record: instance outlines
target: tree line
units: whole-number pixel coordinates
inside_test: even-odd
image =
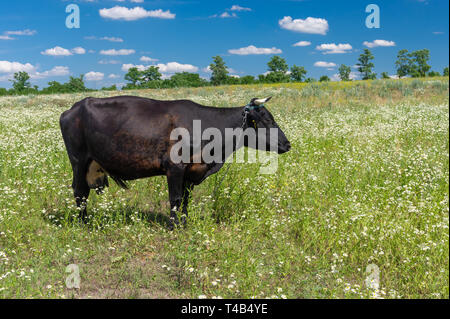
[[[285,59],[275,54],[267,64],[267,72],[256,77],[249,75],[239,77],[231,75],[222,56],[215,56],[209,67],[211,74],[209,81],[200,77],[199,73],[180,72],[173,75],[169,78],[164,79],[157,66],[150,66],[143,70],[133,67],[128,70],[124,78],[128,83],[121,90],[148,88],[162,88],[195,87],[226,85],[270,83],[305,82],[316,82],[314,78],[306,77],[307,71],[303,66],[293,65],[289,67]],[[54,81],[48,82],[48,86],[40,90],[37,86],[31,86],[29,73],[21,71],[14,74],[12,89],[0,88],[0,95],[50,94],[59,93],[69,93],[95,91],[86,87],[84,81],[84,74],[77,77],[70,76],[69,81],[65,83]],[[396,74],[399,78],[408,77],[429,77],[440,76],[440,72],[430,71],[431,67],[428,63],[430,56],[429,50],[425,49],[409,52],[405,49],[398,51],[396,63]],[[365,49],[359,56],[356,67],[363,80],[377,79],[377,74],[373,72],[374,64],[374,57],[370,49]],[[352,81],[351,67],[343,64],[338,69],[339,78],[343,81]],[[329,76],[325,75],[319,78],[319,82],[330,81]],[[101,90],[117,90],[116,84],[109,87],[102,87]],[[380,79],[390,78],[387,72],[381,72]],[[443,69],[442,76],[449,76],[449,67]]]

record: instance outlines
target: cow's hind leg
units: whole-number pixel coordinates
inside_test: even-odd
[[[77,165],[73,167],[73,183],[74,195],[76,202],[77,207],[80,209],[79,217],[85,224],[87,221],[87,200],[89,196],[90,190],[89,186],[86,180],[86,167],[83,165]]]
[[[186,225],[186,221],[188,216],[188,212],[187,207],[188,209],[189,200],[191,192],[192,191],[194,186],[193,183],[185,181],[183,185],[183,201],[182,205],[183,205],[182,211],[183,215],[181,217],[181,221],[183,225]]]
[[[176,168],[173,168],[167,172],[167,178],[169,194],[170,205],[171,209],[170,214],[170,218],[171,222],[169,227],[172,231],[175,225],[179,225],[179,222],[177,214],[178,210],[180,207],[182,202],[183,190],[184,170]]]

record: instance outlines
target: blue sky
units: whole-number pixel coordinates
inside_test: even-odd
[[[123,77],[130,65],[144,68],[149,65],[158,65],[165,77],[179,71],[198,72],[202,77],[209,78],[207,67],[215,55],[222,55],[233,76],[256,75],[267,72],[267,62],[275,53],[285,58],[288,64],[304,66],[308,72],[307,76],[317,78],[324,74],[334,79],[340,64],[355,65],[362,50],[369,46],[374,55],[375,72],[379,74],[384,71],[395,75],[395,61],[397,53],[400,49],[414,50],[428,48],[431,53],[430,63],[433,70],[441,72],[449,63],[449,4],[447,0],[335,1],[305,0],[213,1],[87,0],[71,1],[57,0],[23,0],[19,1],[0,1],[0,87],[11,87],[10,79],[13,72],[24,70],[32,75],[32,83],[42,88],[50,81],[66,82],[70,75],[86,74],[86,86],[94,88],[124,83]],[[367,28],[365,22],[367,15],[365,7],[372,2],[380,7],[380,28]],[[66,28],[66,6],[72,3],[78,5],[80,12],[80,28]],[[359,76],[354,68],[354,76]]]

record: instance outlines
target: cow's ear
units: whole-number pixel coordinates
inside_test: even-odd
[[[252,104],[256,105],[258,105],[256,106],[261,105],[269,101],[272,97],[268,97],[268,98],[259,99],[259,98],[252,99]]]

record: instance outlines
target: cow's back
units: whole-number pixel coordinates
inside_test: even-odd
[[[169,163],[170,148],[174,141],[170,141],[170,133],[176,127],[180,126],[180,109],[184,108],[183,104],[178,101],[161,101],[129,96],[122,96],[110,98],[88,98],[73,107],[65,117],[80,118],[79,134],[82,138],[89,158],[99,163],[102,168],[112,175],[127,180],[164,174]]]

